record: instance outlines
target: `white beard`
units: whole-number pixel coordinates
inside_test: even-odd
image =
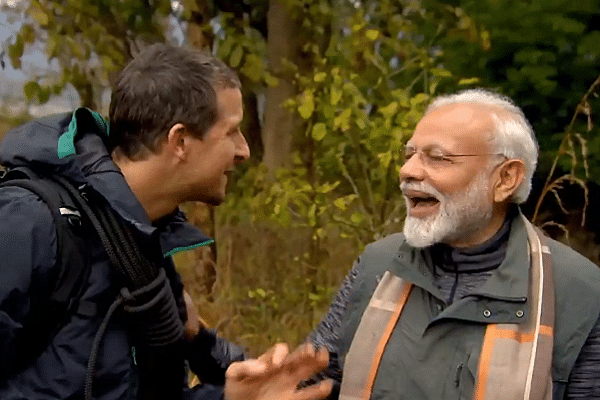
[[[467,188],[464,192],[459,192],[452,196],[445,196],[430,185],[424,182],[402,182],[401,187],[403,191],[408,189],[423,192],[433,196],[440,202],[438,211],[436,215],[421,219],[407,215],[404,224],[403,232],[407,241],[411,246],[419,248],[427,247],[437,243],[449,243],[473,234],[489,224],[492,218],[493,204],[486,198],[488,187],[484,173],[480,173]],[[410,209],[410,202],[405,198],[407,206]]]

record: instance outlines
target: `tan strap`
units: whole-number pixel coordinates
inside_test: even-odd
[[[361,320],[345,359],[344,367],[339,400],[369,400],[371,394],[381,359],[386,346],[409,296],[412,285],[386,271],[374,292],[366,309],[362,316]]]
[[[523,217],[527,229],[530,254],[530,314],[525,322],[520,324],[491,324],[487,326],[480,358],[474,396],[474,400],[506,399],[543,400],[552,400],[552,382],[551,375],[553,340],[554,308],[554,288],[552,276],[552,261],[545,237],[540,233]]]

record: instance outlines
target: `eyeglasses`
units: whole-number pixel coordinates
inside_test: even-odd
[[[404,157],[405,163],[416,154],[420,154],[422,162],[427,166],[434,168],[444,167],[457,163],[456,159],[463,157],[488,156],[501,156],[505,158],[507,157],[501,153],[490,153],[468,154],[448,154],[437,148],[425,149],[420,150],[412,146],[404,146]]]

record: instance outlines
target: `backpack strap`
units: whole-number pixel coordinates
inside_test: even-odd
[[[44,350],[53,336],[64,324],[68,315],[73,312],[79,312],[85,315],[93,313],[95,308],[80,304],[79,299],[85,287],[83,283],[88,280],[90,272],[89,261],[85,254],[86,242],[84,238],[84,223],[79,210],[66,190],[56,183],[41,177],[30,169],[24,167],[20,167],[6,172],[0,180],[0,187],[19,187],[33,193],[45,203],[51,212],[56,228],[57,248],[55,270],[56,280],[52,288],[48,303],[44,298],[40,302],[32,326],[22,338],[22,359],[25,364]]]

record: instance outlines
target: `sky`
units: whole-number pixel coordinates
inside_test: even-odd
[[[79,105],[78,97],[73,88],[66,89],[60,96],[53,96],[49,102],[43,105],[35,104],[27,105],[22,86],[28,81],[34,78],[37,74],[46,72],[51,70],[41,44],[36,44],[26,52],[22,59],[22,70],[14,70],[7,55],[4,56],[5,69],[0,69],[0,108],[12,113],[18,114],[29,108],[29,112],[37,117],[71,110]],[[11,38],[19,28],[19,22],[11,19],[5,7],[13,7],[22,0],[0,0],[0,44],[3,49],[6,41],[10,42]]]
[[[74,88],[68,85],[60,96],[52,96],[49,102],[43,105],[34,104],[26,105],[22,86],[37,75],[52,71],[52,67],[48,63],[42,44],[38,43],[27,50],[22,59],[22,70],[14,70],[7,56],[4,57],[5,65],[4,70],[0,69],[0,109],[9,108],[11,112],[19,113],[27,106],[31,115],[40,116],[68,111],[79,106],[79,98]],[[0,0],[0,47],[4,47],[4,42],[11,40],[11,36],[18,30],[20,25],[19,21],[12,21],[6,8],[13,8],[25,0]],[[180,26],[171,18],[173,40],[180,44],[184,37]],[[177,0],[172,0],[173,9],[175,13],[181,12],[181,2]],[[107,93],[103,97],[102,112],[108,107]]]

